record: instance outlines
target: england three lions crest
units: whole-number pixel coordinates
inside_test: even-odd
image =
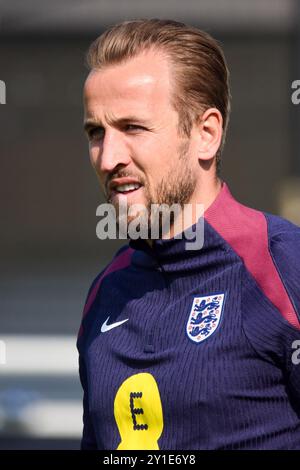
[[[205,340],[215,332],[220,322],[223,308],[225,293],[219,293],[211,295],[199,297],[194,297],[193,303],[187,324],[186,330],[188,336],[193,342],[199,343]]]

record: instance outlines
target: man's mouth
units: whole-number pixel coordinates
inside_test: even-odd
[[[141,186],[141,184],[137,183],[128,183],[130,184],[125,184],[119,185],[114,188],[114,191],[120,193],[130,193],[140,188]]]
[[[120,201],[125,201],[129,196],[131,200],[132,195],[138,194],[139,191],[142,191],[142,185],[138,183],[131,183],[129,184],[124,184],[116,186],[115,187],[111,189],[110,196],[110,200],[113,202],[116,198]]]
[[[136,193],[141,189],[142,185],[139,181],[135,180],[131,177],[123,177],[121,178],[116,178],[112,180],[109,186],[110,192],[110,199],[119,198],[123,199],[134,193]]]

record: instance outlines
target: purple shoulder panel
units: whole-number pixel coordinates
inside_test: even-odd
[[[300,326],[296,312],[278,272],[269,250],[268,230],[266,217],[262,212],[249,208],[239,203],[234,199],[225,183],[223,183],[222,189],[214,202],[207,210],[204,216],[206,220],[232,248],[239,256],[243,261],[247,269],[253,276],[263,292],[289,323],[299,329]]]

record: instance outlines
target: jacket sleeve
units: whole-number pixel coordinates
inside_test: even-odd
[[[295,399],[295,406],[300,410],[300,228],[290,223],[289,226],[275,235],[270,240],[270,251],[274,262],[293,305],[299,324],[298,328],[289,325],[286,332],[285,355],[285,364],[287,376],[288,387],[291,394],[291,400]]]
[[[77,340],[77,347],[79,354],[79,376],[83,391],[83,432],[81,442],[81,450],[97,450],[97,443],[93,425],[89,409],[89,400],[88,381],[85,360],[84,362],[85,342],[87,334],[87,329],[90,325],[85,322],[90,320],[88,315],[82,318]],[[97,281],[104,271],[103,269],[97,276],[92,283],[90,287],[86,298],[85,305],[86,306],[91,293]]]
[[[270,240],[270,251],[275,264],[295,309],[299,323],[299,330],[300,328],[300,227],[293,226],[296,228],[287,231],[283,231],[273,236]]]
[[[87,380],[86,369],[83,358],[79,354],[79,374],[81,383],[83,390],[83,433],[81,441],[81,450],[97,450],[97,445],[96,438],[93,425],[89,411],[88,386]]]
[[[282,377],[292,406],[300,416],[300,359],[300,322],[300,228],[278,217],[268,219],[269,225],[269,251],[278,274],[293,307],[293,325],[263,292],[260,287],[250,275],[244,278],[242,286],[242,305],[251,307],[242,309],[243,330],[251,345],[258,355],[264,360],[273,364],[282,371]]]
[[[79,374],[81,383],[83,390],[83,433],[81,443],[81,450],[92,450],[99,449],[99,438],[97,443],[96,435],[90,412],[89,401],[89,383],[85,359],[86,351],[88,347],[86,343],[89,335],[89,332],[93,326],[95,312],[91,312],[91,308],[96,298],[99,291],[99,287],[98,282],[109,266],[108,265],[100,272],[94,280],[89,290],[86,298],[85,307],[88,306],[82,318],[77,340],[77,347],[79,354]],[[118,250],[114,257],[115,258],[125,250],[129,248],[126,244]],[[90,296],[94,292],[93,297]],[[92,298],[91,302],[88,301]]]

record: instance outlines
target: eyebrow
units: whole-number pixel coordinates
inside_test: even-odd
[[[132,115],[133,116],[128,116],[121,118],[108,118],[107,121],[111,126],[119,128],[126,124],[134,122],[138,124],[147,124],[147,122],[145,119],[137,118],[136,116]],[[87,132],[92,128],[97,127],[104,127],[102,122],[99,120],[93,118],[89,118],[85,120],[84,125],[84,131]]]

